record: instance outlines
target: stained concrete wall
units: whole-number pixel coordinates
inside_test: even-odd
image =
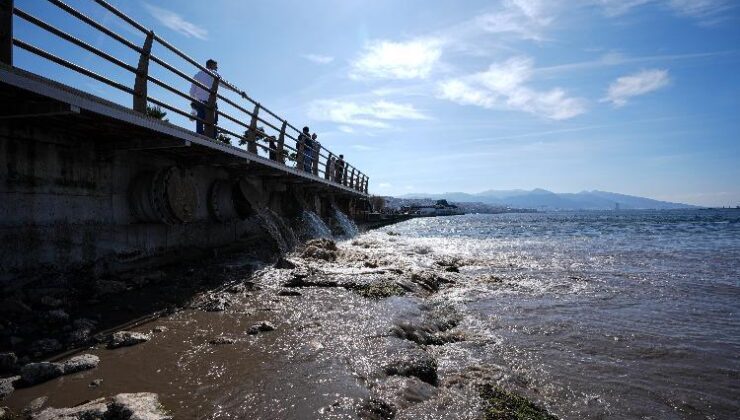
[[[167,225],[159,223],[141,223],[135,219],[130,209],[128,193],[132,179],[141,172],[179,164],[173,160],[151,152],[96,149],[101,139],[78,138],[57,131],[47,131],[37,128],[0,125],[0,281],[6,281],[20,275],[42,269],[67,270],[88,266],[104,270],[123,267],[132,262],[194,248],[208,248],[228,244],[246,237],[260,237],[262,232],[255,218],[224,223],[212,221],[209,217],[206,198],[209,186],[215,179],[225,179],[229,176],[223,169],[202,166],[191,168],[195,175],[199,196],[195,222],[181,225]]]

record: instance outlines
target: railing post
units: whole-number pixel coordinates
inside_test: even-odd
[[[318,177],[319,160],[321,156],[321,144],[315,141],[313,142],[314,146],[312,165],[312,173]]]
[[[13,64],[13,20],[14,0],[0,0],[0,62],[12,66]]]
[[[257,151],[256,138],[257,134],[258,114],[261,106],[258,102],[254,108],[250,125],[249,131],[247,134],[247,150],[251,153],[257,154],[258,150]]]
[[[219,84],[219,78],[214,76],[208,101],[206,105],[206,118],[205,135],[211,138],[216,139],[217,135],[216,125],[217,119],[217,110],[216,105],[217,95]]]
[[[285,164],[284,148],[285,134],[287,126],[287,121],[284,119],[278,139],[277,148],[277,157],[279,162]]]
[[[355,181],[354,176],[355,178],[355,169],[353,166],[352,169],[350,176],[349,183],[349,187],[352,189]]]
[[[304,139],[304,135],[301,131],[297,138],[296,151],[296,168],[301,171],[305,171],[304,162],[305,144]]]
[[[369,192],[369,178],[367,178],[365,179],[364,190],[365,194],[368,194]]]
[[[147,36],[140,55],[135,78],[133,102],[133,109],[139,112],[146,113],[147,109],[147,96],[148,72],[149,62],[154,36],[154,32],[150,31]]]

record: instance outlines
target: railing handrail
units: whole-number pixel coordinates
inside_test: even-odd
[[[218,133],[231,135],[247,146],[248,151],[258,154],[258,149],[268,153],[269,157],[285,164],[286,158],[295,162],[297,168],[367,194],[368,177],[345,160],[341,169],[334,161],[338,156],[316,141],[306,142],[302,131],[286,120],[251,97],[246,92],[203,65],[105,0],[92,0],[97,4],[145,36],[147,41],[141,47],[60,0],[48,0],[51,4],[139,54],[139,66],[133,66],[45,21],[14,6],[14,0],[0,0],[0,26],[7,23],[9,34],[0,32],[0,60],[12,66],[12,45],[74,71],[132,95],[134,111],[147,113],[147,102],[166,109],[205,125],[206,131],[215,138]],[[13,36],[12,21],[14,15],[135,75],[134,88],[118,82]],[[193,101],[188,91],[184,92],[161,79],[149,74],[149,62],[153,62],[181,79],[208,92],[211,98],[206,104],[206,118],[201,118],[149,95],[146,88],[149,82],[179,97]],[[161,46],[199,70],[207,72],[214,78],[213,86],[207,86],[151,52],[153,43]],[[246,130],[243,136],[216,124],[217,116],[221,116]],[[219,86],[225,87],[253,106],[253,112],[218,91]],[[250,122],[216,108],[217,99],[247,116]],[[296,142],[295,148],[285,143],[286,137]],[[264,128],[265,125],[279,134],[269,135]],[[268,145],[259,144],[261,140],[266,140]]]

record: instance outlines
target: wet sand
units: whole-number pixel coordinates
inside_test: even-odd
[[[98,368],[55,379],[33,387],[17,389],[4,403],[17,414],[35,398],[48,396],[44,407],[70,407],[89,400],[124,392],[154,392],[175,418],[479,418],[483,412],[481,386],[497,381],[496,369],[461,360],[457,363],[439,364],[440,355],[451,361],[458,352],[463,359],[465,346],[480,346],[482,341],[457,328],[460,318],[453,307],[429,298],[462,280],[453,264],[421,270],[388,261],[377,261],[363,241],[345,242],[336,251],[331,241],[317,241],[302,253],[288,256],[295,268],[281,269],[265,264],[252,273],[254,259],[246,263],[244,254],[235,254],[204,269],[228,274],[219,286],[196,293],[180,310],[130,330],[149,333],[155,328],[150,341],[130,347],[107,349],[103,343],[83,351],[100,357]],[[276,329],[249,335],[250,326],[266,320]],[[102,378],[99,387],[90,384]],[[135,292],[147,295],[147,288]]]

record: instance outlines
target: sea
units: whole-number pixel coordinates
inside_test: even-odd
[[[668,211],[596,211],[486,214],[414,219],[370,234],[400,255],[436,254],[460,259],[462,272],[470,281],[467,287],[452,288],[441,297],[465,314],[465,327],[492,340],[493,345],[466,348],[463,358],[494,366],[506,373],[507,380],[528,389],[553,412],[565,418],[661,418],[740,419],[740,210],[672,210]]]

